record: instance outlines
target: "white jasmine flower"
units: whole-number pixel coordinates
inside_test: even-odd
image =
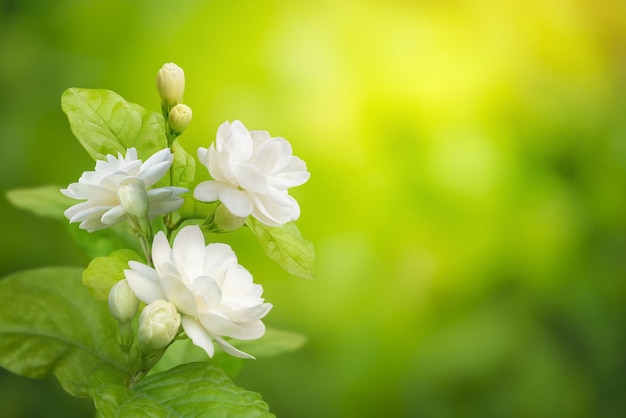
[[[153,241],[152,253],[154,268],[135,261],[129,261],[129,269],[124,272],[130,286],[140,300],[148,304],[158,300],[165,300],[174,304],[182,317],[182,328],[194,344],[204,349],[211,358],[214,353],[214,341],[231,355],[243,358],[254,358],[237,349],[227,342],[224,337],[246,340],[256,339],[265,334],[265,327],[261,319],[268,313],[272,306],[261,297],[263,290],[262,286],[254,283],[251,274],[239,264],[235,255],[229,245],[217,243],[206,245],[200,228],[194,225],[185,227],[178,233],[171,248],[164,233],[160,231]]]
[[[80,222],[80,228],[92,232],[123,222],[127,217],[127,209],[135,206],[128,201],[128,195],[142,197],[142,193],[128,193],[127,184],[132,183],[134,188],[143,183],[146,189],[155,184],[169,169],[174,158],[168,147],[154,154],[143,163],[138,159],[136,149],[129,148],[124,158],[119,152],[117,158],[109,154],[106,161],[100,160],[96,161],[95,171],[84,172],[77,183],[70,184],[67,189],[60,190],[64,195],[72,198],[86,201],[72,206],[65,211],[65,216],[72,222]],[[148,215],[151,219],[158,215],[175,211],[182,205],[183,199],[178,196],[188,190],[178,187],[161,187],[147,191],[148,207]],[[137,202],[137,207],[143,206],[145,202]],[[128,182],[129,177],[138,180]],[[120,191],[123,195],[120,199]]]
[[[300,209],[295,199],[288,194],[288,188],[300,185],[306,182],[310,175],[303,160],[292,155],[292,149],[289,143],[283,138],[278,137],[272,138],[267,131],[248,131],[239,120],[232,123],[225,122],[218,128],[216,140],[209,148],[198,148],[198,159],[207,167],[213,179],[199,184],[194,191],[194,196],[197,200],[205,202],[221,201],[234,216],[246,218],[250,214],[266,225],[277,226],[299,218]]]

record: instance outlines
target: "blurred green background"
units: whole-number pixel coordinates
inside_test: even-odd
[[[240,119],[250,129],[263,129],[288,139],[313,175],[308,183],[292,191],[302,207],[299,228],[317,249],[316,280],[291,278],[265,258],[248,230],[226,236],[274,306],[266,324],[307,334],[309,341],[299,352],[250,362],[235,383],[262,394],[278,417],[626,417],[626,3],[616,0],[442,0],[250,1],[0,0],[0,189],[50,184],[67,185],[94,165],[72,135],[60,105],[60,94],[68,87],[108,88],[145,107],[160,110],[154,79],[162,63],[173,61],[185,69],[187,80],[185,102],[193,108],[194,119],[181,141],[192,154],[197,146],[208,146],[222,121]],[[49,265],[85,265],[88,261],[64,232],[64,226],[12,209],[4,197],[0,203],[2,275],[27,268]],[[6,417],[92,416],[91,402],[65,396],[55,380],[33,381],[0,372],[0,404]]]

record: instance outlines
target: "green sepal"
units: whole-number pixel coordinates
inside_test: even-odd
[[[15,273],[0,280],[0,365],[14,373],[31,378],[42,378],[51,373],[55,375],[64,389],[73,396],[86,397],[90,395],[89,378],[96,371],[104,371],[120,384],[129,378],[126,370],[124,358],[117,342],[117,323],[109,313],[107,304],[95,301],[81,282],[81,268],[44,268]]]
[[[124,270],[129,269],[128,262],[132,260],[137,261],[144,262],[140,256],[132,250],[123,249],[115,251],[108,256],[104,257],[98,257],[92,260],[86,269],[82,272],[82,281],[89,291],[97,300],[104,301],[108,299],[108,295],[112,287],[119,281],[125,278]]]
[[[259,221],[251,216],[246,219],[246,224],[254,234],[267,256],[274,261],[282,268],[289,273],[296,276],[304,278],[315,278],[314,270],[315,252],[313,243],[303,238],[295,223],[291,222],[280,226],[268,226]]]

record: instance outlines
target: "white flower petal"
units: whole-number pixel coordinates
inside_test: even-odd
[[[229,336],[241,332],[241,327],[229,320],[225,314],[218,310],[214,309],[198,313],[198,319],[205,329],[214,336],[217,335],[222,335]]]
[[[246,323],[241,325],[243,332],[231,337],[241,340],[252,340],[257,339],[261,337],[265,334],[266,328],[263,322],[259,320]]]
[[[124,208],[120,205],[115,206],[102,215],[101,220],[103,224],[110,225],[114,225],[123,221],[126,219],[126,212]]]
[[[161,285],[159,277],[154,270],[135,261],[129,261],[129,265],[131,269],[124,270],[124,274],[127,280],[129,285],[139,300],[140,300],[148,304],[156,300],[165,299],[165,293]],[[147,268],[151,270],[151,271],[145,269]]]
[[[169,148],[165,148],[148,158],[142,166],[137,176],[143,180],[147,187],[151,186],[161,179],[169,169],[173,161],[173,156]]]
[[[270,189],[268,193],[264,195],[256,194],[250,195],[254,208],[252,215],[267,225],[274,226],[279,226],[291,221],[298,220],[300,213],[300,209],[296,201],[284,191],[279,191],[275,189]]]
[[[197,307],[194,296],[184,282],[180,280],[176,277],[171,275],[161,276],[161,284],[165,293],[166,300],[174,304],[179,312],[188,315],[196,316],[197,312]]]
[[[280,189],[285,189],[301,185],[310,179],[310,174],[307,170],[306,165],[303,161],[296,157],[292,157],[287,165],[280,171],[271,175],[270,178],[270,182],[271,186]]]
[[[268,188],[268,177],[257,167],[250,164],[242,164],[237,166],[233,173],[238,183],[242,188],[255,193],[265,193]]]
[[[190,283],[196,278],[204,274],[205,260],[206,250],[204,237],[199,226],[194,225],[181,229],[174,240],[172,251],[173,261],[180,266],[185,266],[184,270],[188,276],[188,282]]]
[[[206,276],[201,276],[193,280],[191,287],[200,311],[210,310],[218,307],[222,299],[222,291],[216,282],[214,278]]]
[[[251,161],[251,163],[258,167],[260,171],[267,175],[275,171],[281,155],[281,144],[275,141],[267,141],[256,149]]]
[[[237,189],[227,187],[229,188],[223,188],[219,193],[219,199],[233,215],[240,217],[246,217],[253,211],[253,206],[247,194]]]
[[[183,329],[189,338],[192,340],[193,344],[203,349],[211,359],[214,354],[214,346],[213,342],[211,338],[201,324],[194,319],[188,316],[183,316],[181,321]]]
[[[210,180],[199,183],[194,190],[194,198],[202,202],[213,202],[218,200],[219,192],[225,188],[230,187],[222,183],[213,180]]]
[[[170,258],[171,249],[168,240],[163,231],[159,231],[154,238],[152,248],[152,257],[153,263],[158,274],[166,274],[165,268],[165,264],[170,262]]]
[[[238,349],[234,347],[224,339],[216,335],[214,335],[215,340],[222,349],[229,354],[239,358],[250,359],[255,359],[255,357]]]
[[[241,122],[236,120],[230,125],[228,130],[223,130],[222,138],[224,147],[229,150],[238,162],[246,161],[251,156],[253,149],[252,139],[249,132]],[[227,124],[229,123],[225,121],[223,125]]]

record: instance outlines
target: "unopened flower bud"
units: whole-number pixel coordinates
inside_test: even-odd
[[[180,67],[173,63],[167,63],[162,66],[157,75],[156,84],[159,95],[164,103],[173,106],[181,102],[183,97],[185,86],[185,80],[184,71]]]
[[[165,347],[174,339],[178,332],[181,322],[181,317],[176,308],[172,303],[162,300],[156,300],[146,306],[140,314],[139,323],[138,337],[142,353],[145,355]]]
[[[178,134],[181,134],[186,128],[189,124],[192,118],[192,111],[190,107],[184,104],[176,104],[170,111],[168,119],[169,124],[170,128]]]
[[[110,290],[108,300],[109,308],[112,314],[112,316],[120,322],[128,322],[134,317],[137,312],[139,305],[139,301],[138,299],[128,284],[127,280],[124,279],[116,283]]]
[[[149,209],[149,200],[145,184],[139,177],[127,177],[121,181],[118,191],[118,197],[121,204],[124,209],[128,214],[137,218],[145,217],[148,213]]]
[[[232,214],[226,207],[226,206],[220,203],[217,207],[214,215],[213,222],[219,232],[226,232],[233,231],[243,226],[245,222],[246,218],[237,216]]]

